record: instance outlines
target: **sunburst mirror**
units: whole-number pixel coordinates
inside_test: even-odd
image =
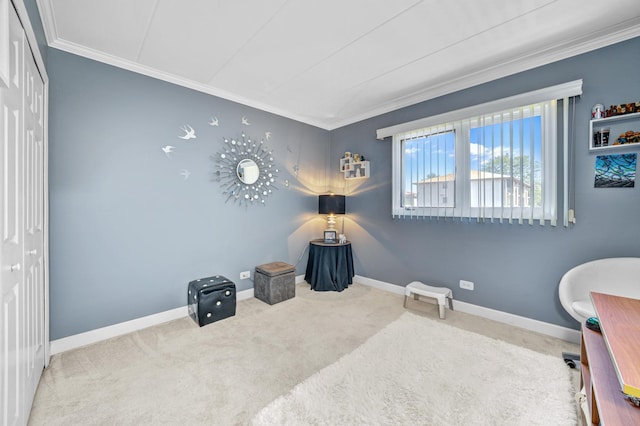
[[[216,169],[213,174],[214,179],[220,183],[223,190],[223,194],[227,196],[225,203],[231,200],[246,205],[264,205],[268,196],[276,189],[276,182],[278,171],[274,164],[273,152],[267,148],[263,139],[258,142],[246,137],[243,132],[241,139],[234,139],[224,138],[224,147],[211,158],[216,161]]]

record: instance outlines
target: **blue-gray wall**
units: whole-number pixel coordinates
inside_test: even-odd
[[[594,189],[595,154],[588,151],[588,124],[593,104],[600,103],[607,105],[640,101],[640,37],[628,41],[389,113],[333,131],[331,153],[333,175],[328,176],[337,190],[344,189],[348,197],[349,222],[345,232],[354,245],[356,271],[359,275],[400,285],[416,280],[452,288],[456,299],[478,305],[576,329],[579,325],[569,317],[559,303],[557,292],[558,283],[564,273],[577,264],[598,258],[624,256],[640,256],[640,188],[624,189]],[[577,102],[575,152],[575,200],[577,224],[569,229],[559,227],[419,220],[405,221],[391,219],[391,140],[376,141],[377,129],[580,78],[584,80],[583,95]],[[372,179],[345,183],[336,171],[338,160],[345,151],[361,153],[371,161]],[[458,284],[461,279],[475,282],[475,291],[461,290]],[[640,122],[636,121],[625,130],[640,130]]]
[[[357,275],[403,286],[414,279],[454,288],[455,299],[564,326],[578,327],[562,309],[557,298],[557,283],[564,272],[583,261],[611,256],[640,256],[640,200],[637,189],[593,189],[595,154],[587,152],[589,111],[594,103],[612,104],[640,100],[640,86],[636,70],[640,68],[640,39],[636,39],[376,117],[330,132],[218,98],[48,48],[45,55],[50,82],[49,126],[50,244],[50,311],[51,339],[56,339],[185,305],[186,284],[192,279],[218,274],[229,276],[241,291],[252,287],[251,281],[239,281],[239,272],[269,261],[283,260],[296,265],[296,274],[305,273],[307,240],[318,236],[325,222],[315,214],[318,194],[330,189],[349,194],[345,231],[353,244]],[[391,220],[391,142],[375,140],[375,129],[579,78],[584,79],[584,95],[579,99],[576,118],[575,191],[577,224],[571,228],[428,221]],[[209,178],[215,164],[209,158],[221,147],[223,137],[238,137],[243,132],[256,140],[271,131],[270,144],[280,169],[280,190],[270,196],[266,206],[241,207],[226,200],[218,184]],[[345,182],[338,171],[338,158],[346,151],[363,153],[372,163],[371,179]],[[195,127],[198,137],[188,142],[178,138],[185,123]],[[475,281],[475,292],[458,289],[459,279]],[[177,151],[168,158],[160,148],[174,145]],[[212,115],[219,117],[219,128],[206,124]],[[185,181],[179,173],[187,168],[192,175]],[[243,115],[251,121],[251,127],[240,124]]]
[[[331,133],[324,130],[50,48],[47,66],[50,80],[49,131],[50,243],[50,316],[51,338],[56,339],[185,305],[187,282],[219,273],[236,282],[238,290],[252,288],[252,281],[239,281],[239,273],[264,263],[279,260],[297,264],[296,274],[304,273],[308,240],[319,236],[324,222],[317,216],[317,194],[327,191],[325,178]],[[265,206],[242,207],[226,200],[219,183],[210,180],[215,164],[209,157],[223,147],[223,137],[239,138],[243,132],[256,141],[271,131],[271,138],[264,141],[273,151],[279,171],[279,189],[269,196]],[[196,131],[197,138],[187,141],[180,139],[182,125],[191,125]],[[161,149],[168,144],[176,147],[169,157]],[[219,127],[207,125],[213,115],[219,119]],[[187,181],[179,174],[184,168],[192,172]],[[243,116],[249,120],[249,127],[240,123]]]

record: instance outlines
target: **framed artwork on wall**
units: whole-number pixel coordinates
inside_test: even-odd
[[[600,155],[596,157],[595,168],[595,179],[594,188],[633,188],[635,183],[637,156],[636,152],[627,154],[613,155]]]
[[[324,231],[324,243],[329,244],[335,244],[337,241],[337,231],[333,230],[328,230]]]

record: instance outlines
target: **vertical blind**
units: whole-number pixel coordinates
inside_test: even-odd
[[[379,130],[378,137],[385,137],[390,133],[394,136],[393,160],[394,168],[393,179],[393,216],[397,218],[465,218],[480,221],[557,225],[558,213],[557,199],[559,184],[565,196],[562,204],[564,223],[567,227],[568,205],[568,156],[564,155],[565,164],[559,168],[557,152],[568,144],[569,97],[581,94],[581,80],[449,113]],[[563,95],[564,110],[562,114],[563,132],[558,134],[557,120],[558,114],[556,97],[559,93]],[[504,109],[490,111],[499,106],[508,106]],[[526,103],[530,99],[536,99],[535,103]],[[548,100],[539,101],[542,96]]]

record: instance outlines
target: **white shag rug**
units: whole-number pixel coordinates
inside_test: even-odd
[[[399,319],[390,324],[355,350],[307,379],[260,411],[251,421],[255,425],[509,425],[573,425],[577,423],[570,373],[560,356],[550,356],[448,325],[443,321],[436,321],[405,312]]]

